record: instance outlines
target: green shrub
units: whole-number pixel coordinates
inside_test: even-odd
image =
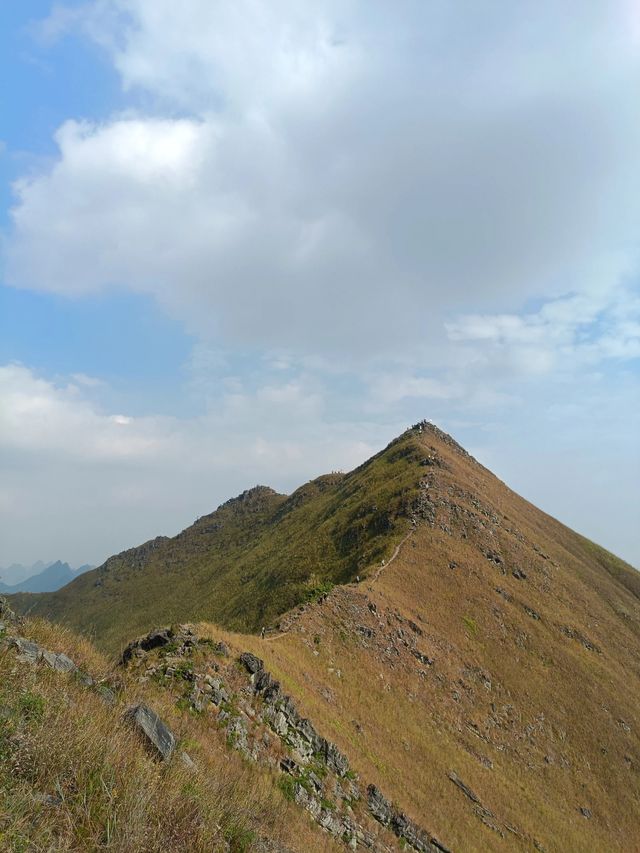
[[[43,697],[37,694],[30,692],[25,692],[20,695],[18,699],[18,706],[21,713],[25,718],[31,721],[37,721],[41,719],[44,713],[45,701]]]
[[[278,786],[286,799],[291,802],[295,801],[295,790],[296,782],[290,775],[282,775],[278,780]]]

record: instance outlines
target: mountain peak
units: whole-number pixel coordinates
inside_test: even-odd
[[[637,849],[638,693],[640,689],[640,574],[517,496],[436,425],[422,420],[352,472],[311,480],[287,498],[264,486],[250,488],[173,538],[160,538],[125,552],[50,595],[13,596],[15,609],[58,620],[93,636],[102,648],[116,653],[132,638],[163,624],[216,623],[203,653],[212,656],[209,688],[239,672],[235,664],[223,669],[213,650],[230,647],[241,630],[245,660],[269,673],[253,680],[272,692],[276,680],[296,693],[302,720],[327,727],[336,746],[388,801],[375,798],[375,809],[391,824],[386,802],[395,802],[404,826],[427,826],[455,850],[499,850],[505,837],[525,849]],[[173,680],[185,699],[201,702],[197,678],[163,678],[169,671],[142,657],[136,691],[153,677],[155,688]],[[284,765],[298,779],[308,779],[295,762],[295,747]],[[268,719],[288,737],[288,723],[276,714]]]
[[[265,485],[256,485],[246,490],[222,504],[221,506],[228,506],[236,504],[249,504],[267,498],[279,495],[276,491],[270,487]]]

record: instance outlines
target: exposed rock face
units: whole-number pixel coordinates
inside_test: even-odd
[[[370,810],[373,815],[381,824],[390,828],[396,836],[403,840],[420,853],[435,853],[435,851],[446,851],[445,847],[410,820],[405,814],[395,809],[375,785],[370,785],[367,790],[367,799]]]
[[[36,663],[42,658],[43,649],[34,642],[20,637],[11,637],[8,642],[18,650],[19,659],[25,662]]]
[[[175,738],[172,732],[153,710],[143,704],[138,704],[128,710],[125,716],[144,737],[153,752],[164,761],[170,760],[175,749]]]
[[[125,665],[139,668],[143,673],[139,680],[143,682],[152,677],[174,688],[189,704],[192,710],[200,714],[213,713],[217,729],[224,730],[227,746],[240,752],[247,760],[259,762],[282,772],[289,780],[285,785],[289,797],[308,812],[326,832],[342,840],[352,849],[362,848],[377,853],[392,853],[373,828],[377,822],[407,845],[422,853],[446,849],[386,800],[378,790],[371,786],[357,817],[353,809],[363,798],[357,775],[350,770],[349,761],[336,745],[321,735],[310,720],[300,714],[292,697],[284,693],[279,682],[265,669],[263,660],[248,651],[226,661],[221,659],[218,643],[197,638],[191,626],[175,625],[168,636],[164,631],[154,632],[131,645],[132,653],[123,657]],[[137,706],[130,711],[158,754],[162,754],[162,743],[155,743],[162,723],[146,706]]]
[[[257,673],[264,668],[264,664],[261,659],[249,652],[245,652],[240,655],[240,660],[245,666],[249,672],[253,674]]]
[[[61,653],[57,653],[47,650],[30,640],[20,637],[11,637],[7,639],[9,644],[17,649],[19,659],[25,662],[35,664],[41,661],[45,663],[54,670],[62,672],[75,672],[77,668],[76,664],[67,656]]]
[[[104,684],[96,683],[93,677],[86,672],[78,668],[75,662],[64,653],[59,653],[46,649],[35,642],[21,636],[9,636],[4,638],[3,642],[17,651],[17,661],[34,665],[41,663],[45,664],[57,672],[68,674],[74,674],[80,683],[89,688],[93,688],[100,697],[109,705],[115,705],[116,697],[112,690]]]
[[[133,641],[124,649],[120,659],[121,664],[127,664],[134,656],[138,656],[142,653],[160,647],[165,646],[177,638],[176,631],[170,627],[164,627],[156,629],[148,634]],[[192,642],[193,634],[190,626],[186,625],[179,626],[179,638],[182,645],[188,645]]]

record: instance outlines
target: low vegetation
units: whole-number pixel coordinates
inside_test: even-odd
[[[421,447],[410,431],[352,473],[327,475],[311,481],[288,497],[259,486],[226,503],[172,539],[162,538],[112,557],[102,567],[87,573],[54,594],[12,596],[15,608],[65,623],[95,639],[98,646],[113,652],[132,637],[162,623],[205,619],[235,630],[258,631],[298,604],[325,595],[335,583],[350,582],[389,555],[409,528],[409,517],[419,490]]]
[[[303,840],[306,845],[314,844],[314,830],[299,809],[288,803],[269,774],[247,764],[207,733],[201,721],[178,709],[170,694],[159,688],[121,684],[118,700],[114,708],[72,676],[17,661],[15,651],[0,645],[0,850],[16,852],[109,850],[129,853],[230,850],[239,853],[254,848],[262,838],[293,847]],[[185,765],[177,754],[169,765],[154,760],[122,714],[128,703],[149,698],[178,736],[178,751],[189,750],[199,770]],[[107,661],[84,641],[39,620],[31,620],[23,629],[43,645],[75,655],[76,661],[97,674],[110,671]]]
[[[177,537],[116,557],[92,575],[91,584],[68,587],[62,594],[17,600],[92,632],[109,651],[156,625],[200,618],[195,630],[213,657],[221,640],[234,652],[253,652],[315,727],[348,758],[350,769],[456,853],[514,850],[581,853],[640,850],[640,665],[640,593],[636,570],[522,500],[439,431],[423,425],[407,433],[355,473],[316,480],[287,498],[261,488],[225,505]],[[206,786],[177,763],[169,768],[155,766],[116,719],[114,752],[106,742],[114,731],[113,715],[96,696],[85,702],[72,679],[62,693],[51,672],[35,679],[19,672],[3,657],[0,663],[0,703],[9,727],[0,758],[10,805],[3,829],[8,850],[33,837],[46,849],[81,850],[107,844],[124,851],[131,836],[140,849],[212,849],[227,839],[234,849],[258,849],[261,834],[279,838],[294,849],[324,850],[329,840],[302,817],[291,778],[248,767],[225,741],[226,728],[213,737],[205,715],[194,711],[187,694],[172,695],[163,671],[125,686],[131,701],[147,696],[176,731],[182,747],[206,767]],[[108,661],[85,640],[35,620],[42,643],[80,659],[95,673],[108,668]],[[279,632],[262,638],[254,632],[290,605]],[[174,841],[160,811],[164,804],[182,838]],[[237,695],[229,695],[220,707],[233,716]],[[187,691],[188,681],[176,665],[173,679]],[[330,814],[333,797],[329,791],[319,804]],[[63,800],[54,807],[41,799],[45,795]]]

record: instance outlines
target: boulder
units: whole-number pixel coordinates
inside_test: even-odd
[[[43,651],[41,655],[42,660],[50,666],[54,670],[62,672],[74,672],[77,668],[74,662],[64,654],[60,653],[59,654],[49,651]]]
[[[180,754],[180,759],[185,768],[189,770],[195,770],[196,768],[195,763],[188,753],[183,750]]]
[[[145,651],[145,652],[168,644],[173,637],[173,632],[170,627],[156,629],[145,636],[132,641],[124,650],[120,659],[121,664],[126,665],[138,650]]]
[[[254,683],[254,692],[262,694],[264,701],[269,704],[276,702],[281,696],[280,683],[274,679],[268,671],[261,669],[255,674]]]
[[[34,663],[38,662],[42,656],[44,650],[34,642],[20,637],[12,637],[8,642],[18,650],[19,659],[25,662]]]
[[[369,785],[367,792],[367,799],[370,811],[376,820],[384,826],[389,826],[393,818],[393,808],[383,795],[381,791],[374,785]]]
[[[421,663],[426,666],[433,664],[433,659],[430,658],[416,649],[411,649],[411,654]]]
[[[283,711],[278,711],[275,716],[273,723],[273,727],[276,732],[277,733],[282,736],[286,735],[288,730],[288,726],[286,716],[281,712]]]
[[[264,663],[260,658],[249,652],[245,652],[240,655],[239,659],[245,666],[249,673],[254,674],[264,669]]]
[[[339,776],[343,776],[349,771],[349,763],[347,758],[340,752],[335,744],[325,741],[324,756],[327,767]]]
[[[116,702],[116,694],[111,688],[104,684],[96,684],[96,692],[105,703],[110,706],[115,706]]]
[[[370,784],[367,790],[367,802],[372,815],[380,823],[384,826],[389,827],[394,834],[420,853],[433,853],[437,850],[447,853],[445,848],[412,821],[403,813],[395,809],[376,786]]]
[[[172,732],[153,710],[143,704],[138,704],[127,711],[125,717],[142,735],[153,752],[164,761],[170,760],[175,748],[175,738]]]

